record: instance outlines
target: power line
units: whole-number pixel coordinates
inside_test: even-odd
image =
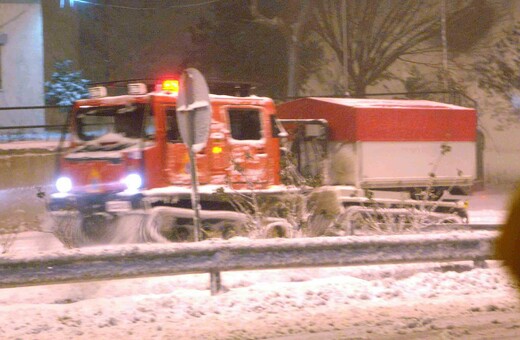
[[[222,1],[223,0],[208,0],[197,3],[180,5],[181,4],[159,7],[138,7],[118,5],[107,4],[103,4],[95,2],[84,0],[68,0],[71,7],[76,3],[80,3],[90,5],[101,7],[105,7],[121,9],[134,10],[155,10],[172,9],[187,8],[194,7],[203,6],[211,4]],[[64,7],[64,0],[61,0],[61,7]]]

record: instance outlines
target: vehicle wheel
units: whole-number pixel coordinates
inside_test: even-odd
[[[350,230],[350,235],[355,235],[359,234],[363,235],[374,234],[384,234],[388,232],[387,228],[385,227],[381,220],[380,215],[376,209],[363,209],[357,210],[356,207],[350,207],[354,210],[348,213],[349,227],[345,229]]]
[[[226,226],[222,232],[222,238],[225,240],[227,240],[237,236],[237,234],[235,230],[232,226]]]
[[[113,236],[113,231],[111,227],[111,217],[104,214],[96,214],[87,216],[83,216],[79,213],[72,212],[68,212],[61,215],[53,216],[54,224],[52,228],[53,233],[66,247],[71,248],[94,245],[110,243]]]
[[[104,214],[95,214],[83,218],[81,230],[83,234],[82,237],[85,239],[86,243],[95,244],[99,244],[110,243],[112,238],[114,234],[114,231],[110,224],[113,220],[112,216]]]
[[[165,218],[159,227],[159,234],[164,237],[168,240],[174,242],[185,242],[194,241],[194,228],[191,224],[192,220],[190,219],[178,218]]]
[[[51,217],[50,230],[55,237],[67,248],[73,248],[78,247],[75,241],[76,239],[75,234],[77,234],[81,227],[81,216],[77,213],[73,213],[66,212],[58,214],[52,214]]]
[[[326,215],[322,214],[312,215],[308,217],[307,224],[307,232],[309,237],[325,236],[330,234],[334,226],[334,220]]]
[[[276,222],[277,223],[272,223],[268,225],[265,233],[266,238],[285,238],[289,237],[289,233],[286,225],[285,224]]]
[[[173,227],[170,233],[167,237],[170,240],[176,242],[182,242],[193,241],[193,237],[192,233],[193,227],[183,226],[175,226],[177,227]]]

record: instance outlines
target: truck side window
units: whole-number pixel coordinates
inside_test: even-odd
[[[153,112],[146,117],[145,128],[145,132],[146,138],[152,140],[155,138],[155,134],[156,132],[154,119]]]
[[[228,112],[229,121],[232,138],[236,140],[260,140],[262,137],[262,128],[260,119],[261,115],[259,110],[251,109],[229,109]]]
[[[166,114],[167,120],[166,124],[167,124],[166,128],[167,134],[167,139],[169,142],[176,143],[182,142],[182,141],[178,127],[177,123],[176,114],[176,108],[174,107],[166,107]]]

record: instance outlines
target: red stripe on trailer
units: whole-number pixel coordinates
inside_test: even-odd
[[[293,119],[326,119],[329,123],[331,140],[352,142],[357,141],[475,141],[477,121],[475,109],[424,100],[368,99],[340,98],[317,98],[309,97],[281,104],[277,108],[279,117]]]

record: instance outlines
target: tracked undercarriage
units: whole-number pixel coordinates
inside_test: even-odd
[[[314,190],[293,188],[269,193],[259,191],[249,192],[242,190],[239,197],[236,192],[204,194],[202,202],[203,208],[200,212],[201,224],[199,233],[202,239],[243,237],[254,238],[322,236],[337,236],[415,232],[431,225],[463,224],[468,222],[465,203],[461,200],[439,201],[372,197],[354,196],[359,191],[352,187],[331,187]],[[170,242],[185,242],[194,241],[194,213],[186,196],[161,194],[160,196],[143,196],[139,202],[128,200],[110,200],[99,205],[99,211],[82,211],[75,208],[57,209],[51,212],[52,229],[57,238],[68,247],[76,247],[112,243]],[[255,197],[255,202],[250,200]]]

